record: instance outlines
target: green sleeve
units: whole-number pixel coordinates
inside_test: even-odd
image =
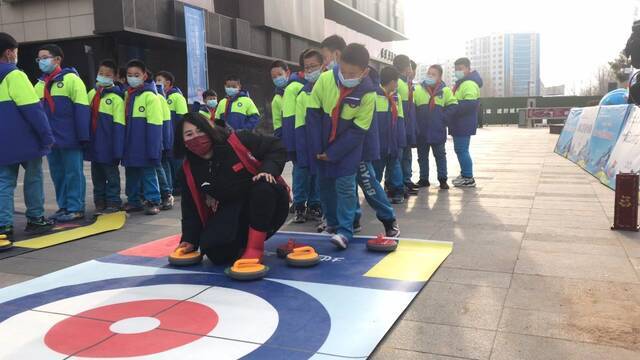
[[[214,119],[219,120],[224,112],[226,108],[227,101],[226,97],[219,102],[219,103],[216,109]]]
[[[178,93],[174,93],[171,97],[172,97],[172,101],[175,108],[175,113],[178,115],[183,115],[187,113],[188,113],[188,105],[185,97],[182,95]]]
[[[161,126],[163,124],[164,116],[164,111],[161,103],[159,98],[153,93],[147,93],[146,106],[147,114],[146,112],[147,124],[157,125]]]
[[[72,75],[72,87],[70,91],[69,96],[73,102],[73,103],[83,105],[89,105],[87,94],[86,87],[81,78],[76,75]]]
[[[272,111],[272,115],[273,129],[276,130],[282,127],[283,107],[282,105],[283,101],[282,96],[278,95],[275,95],[272,101],[271,105]]]
[[[444,99],[444,107],[458,104],[458,100],[457,99],[453,94],[452,90],[450,88],[446,87],[443,89]]]
[[[255,115],[260,116],[259,110],[258,109],[255,104],[251,98],[247,97],[247,101],[246,102],[248,106],[245,114],[250,116],[251,115]]]
[[[376,92],[372,92],[365,95],[362,99],[359,108],[359,110],[353,122],[359,127],[367,131],[371,125],[375,109]]]
[[[404,117],[404,112],[402,104],[402,99],[400,95],[398,94],[397,98],[397,102],[396,104],[398,111],[398,117]]]
[[[297,96],[296,101],[295,124],[295,128],[298,128],[306,124],[306,110],[307,106],[306,105],[308,97],[307,93],[301,93]]]
[[[40,101],[33,86],[30,82],[26,74],[19,70],[15,70],[8,74],[6,80],[10,82],[11,86],[8,86],[9,97],[14,101],[17,106],[31,105]]]
[[[113,105],[112,104],[113,115],[112,113],[114,123],[125,125],[125,111],[124,100],[119,96],[114,96],[112,97]]]

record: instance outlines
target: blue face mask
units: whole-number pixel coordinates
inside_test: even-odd
[[[288,79],[284,74],[273,79],[273,81],[274,85],[278,88],[282,88],[286,86],[288,82]]]
[[[423,80],[423,84],[426,86],[432,86],[436,84],[436,80],[433,78],[428,76]]]
[[[306,73],[305,71],[304,77],[308,82],[312,82],[313,83],[317,81],[322,72],[322,69],[318,69],[314,71],[309,73]]]
[[[233,97],[238,94],[240,90],[237,88],[225,87],[225,91],[228,96]]]
[[[38,61],[38,63],[40,70],[44,73],[49,74],[55,70],[56,66],[53,62],[53,58],[48,58],[46,59],[42,59]]]
[[[101,87],[108,87],[113,86],[114,83],[113,79],[105,76],[97,75],[96,80],[97,85]]]
[[[345,87],[348,88],[353,88],[359,85],[361,81],[361,78],[349,79],[345,79],[341,71],[338,71],[340,83]]]
[[[142,78],[137,77],[127,76],[127,81],[129,85],[133,88],[136,88],[142,85],[143,85],[144,81]]]
[[[465,76],[464,71],[455,71],[455,76],[457,80],[462,80]]]
[[[208,100],[206,101],[207,107],[209,107],[211,109],[216,108],[218,104],[218,101],[215,99],[211,99],[213,100]]]

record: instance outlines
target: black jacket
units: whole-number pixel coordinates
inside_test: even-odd
[[[222,215],[226,209],[234,209],[233,214],[239,214],[246,200],[253,181],[253,175],[243,168],[239,169],[240,160],[230,145],[227,143],[214,146],[212,159],[206,160],[187,152],[187,158],[190,163],[195,183],[202,193],[211,196],[220,202],[216,216]],[[265,172],[275,176],[281,175],[287,159],[286,149],[276,137],[260,135],[247,131],[240,131],[236,133],[242,144],[263,164],[258,172]],[[183,240],[197,245],[202,228],[202,224],[191,192],[181,171],[179,183],[183,184],[181,199]],[[230,227],[235,222],[231,213],[222,216],[230,216],[229,223]]]

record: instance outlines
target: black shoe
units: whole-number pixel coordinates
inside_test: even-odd
[[[383,223],[385,230],[385,236],[388,237],[398,237],[400,234],[400,230],[396,220],[391,220],[393,221],[383,221]]]
[[[450,188],[448,184],[447,185],[447,180],[439,180],[440,185],[440,189],[444,190],[448,190]]]
[[[99,212],[103,211],[106,207],[106,205],[104,201],[94,201],[95,209],[98,213]]]
[[[294,214],[293,223],[300,224],[304,223],[308,220],[307,219],[305,215],[306,209],[303,205],[302,207],[297,207],[294,212]]]
[[[405,192],[409,194],[407,195],[413,196],[418,195],[419,191],[416,187],[416,189],[406,188]]]
[[[359,233],[362,231],[362,227],[360,223],[360,220],[355,220],[353,224],[353,232],[354,234]]]
[[[419,187],[418,185],[410,181],[405,183],[405,186],[410,189],[418,189]]]
[[[394,194],[394,195],[390,197],[390,200],[391,204],[403,204],[404,202],[404,196],[401,191],[400,193]]]
[[[417,186],[421,188],[426,187],[430,187],[430,182],[426,179],[420,179],[417,184]]]
[[[124,206],[124,210],[128,213],[140,212],[144,210],[144,208],[143,206],[131,203],[126,203]]]
[[[160,210],[169,210],[173,208],[175,200],[172,194],[167,194],[162,200],[161,207],[160,205]]]
[[[36,219],[29,219],[25,228],[25,232],[29,234],[40,234],[46,232],[50,230],[54,227],[54,221],[48,220],[44,217],[41,217]]]
[[[8,237],[12,236],[14,231],[13,225],[7,225],[3,226],[0,226],[0,235],[4,235]]]
[[[323,216],[323,214],[321,206],[317,205],[313,205],[309,207],[307,207],[307,208],[305,216],[307,220],[312,221],[321,221]]]
[[[159,204],[150,201],[146,201],[144,205],[144,211],[146,215],[155,215],[159,214],[160,210],[160,208]]]

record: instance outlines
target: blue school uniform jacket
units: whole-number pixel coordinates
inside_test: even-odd
[[[415,113],[415,104],[413,98],[414,85],[407,82],[407,78],[401,78],[398,82],[398,89],[397,91],[402,100],[406,138],[400,145],[402,147],[411,147],[417,144],[417,133]]]
[[[301,91],[307,82],[301,74],[292,74],[290,83],[287,86],[284,91],[282,101],[282,118],[281,139],[283,144],[287,149],[290,154],[290,158],[294,158],[291,153],[295,152],[297,148],[296,143],[295,122],[297,99],[298,95]]]
[[[91,141],[89,146],[85,150],[85,160],[92,161],[104,164],[118,164],[122,158],[124,153],[125,125],[124,106],[123,91],[117,86],[113,86],[106,88],[101,88],[97,86],[88,93],[88,97],[90,105],[91,123]],[[94,98],[99,94],[100,98],[99,103],[97,103],[97,109],[94,109]],[[94,124],[94,110],[97,110]]]
[[[248,130],[252,130],[256,127],[260,120],[260,115],[257,108],[245,90],[241,90],[235,97],[226,97],[221,100],[218,105],[215,116],[216,122],[222,124],[227,124],[236,130],[240,130],[244,129]]]
[[[44,79],[46,75],[43,75],[35,86],[36,92],[40,98],[54,134],[55,142],[54,147],[66,149],[80,149],[82,145],[90,141],[90,120],[86,86],[78,75],[77,71],[73,68],[64,68],[50,83],[50,93],[53,99],[54,109],[45,99]]]
[[[174,136],[174,129],[175,125],[185,114],[189,112],[187,101],[181,91],[178,87],[174,86],[166,92],[166,102],[170,111],[170,121],[163,125],[163,132],[167,138],[163,148],[167,151],[173,150]]]
[[[306,140],[313,134],[308,133],[308,129],[306,125],[307,107],[310,101],[311,92],[315,83],[307,82],[299,93],[296,98],[295,125],[294,133],[296,138],[295,145],[296,165],[302,167],[309,167],[311,162],[316,162],[312,158],[308,147],[310,143]]]
[[[125,94],[125,142],[124,153],[122,164],[127,167],[155,167],[159,165],[161,158],[163,145],[162,144],[163,138],[162,129],[164,112],[153,83],[146,83],[138,89],[129,88]]]
[[[456,110],[458,102],[450,88],[442,81],[434,91],[434,95],[433,102],[431,102],[432,98],[429,92],[429,88],[422,85],[418,86],[415,92],[416,116],[418,131],[418,144],[442,144],[446,142],[447,130],[447,124]]]
[[[480,100],[480,89],[484,84],[479,74],[475,70],[463,79],[457,81],[453,89],[453,93],[458,101],[458,107],[449,124],[449,134],[452,136],[470,136],[476,134],[478,119],[478,111]]]
[[[9,165],[39,158],[49,153],[54,141],[52,130],[40,101],[31,83],[26,75],[13,64],[5,63],[0,63],[0,122],[0,143],[3,150],[0,151],[0,166]]]
[[[371,162],[380,159],[380,140],[378,126],[378,119],[375,110],[375,103],[377,100],[377,93],[380,89],[378,85],[380,81],[378,73],[373,68],[369,68],[369,78],[374,85],[376,94],[374,97],[374,109],[370,127],[366,133],[363,144],[362,157],[362,161],[367,162]]]
[[[380,154],[381,158],[391,157],[395,158],[399,156],[402,150],[401,144],[406,142],[406,135],[404,123],[404,117],[401,97],[396,93],[391,96],[392,100],[395,104],[397,111],[397,117],[394,123],[391,103],[381,87],[377,92],[376,109],[376,114],[380,147]]]
[[[311,167],[312,172],[324,177],[334,178],[356,174],[357,169],[362,159],[362,152],[364,140],[373,120],[375,105],[377,84],[367,77],[344,98],[342,104],[338,104],[341,92],[345,90],[340,83],[338,75],[339,67],[335,67],[332,71],[323,73],[313,87],[307,108],[306,126],[307,126],[310,156],[313,160]],[[325,153],[328,157],[328,161],[315,160],[317,154]],[[334,127],[332,123],[332,114],[335,107],[338,115],[337,122]]]

